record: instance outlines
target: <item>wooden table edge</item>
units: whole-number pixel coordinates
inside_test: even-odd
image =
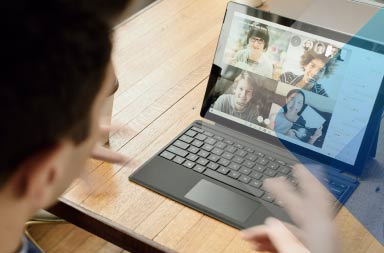
[[[82,207],[71,201],[64,198],[59,198],[59,201],[55,205],[48,209],[48,211],[57,216],[64,219],[69,222],[122,248],[130,252],[138,252],[163,253],[176,252],[137,233],[132,230],[117,224],[112,221],[105,218]]]

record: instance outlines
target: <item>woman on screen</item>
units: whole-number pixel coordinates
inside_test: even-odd
[[[286,97],[286,105],[283,106],[283,110],[281,110],[275,115],[273,120],[274,124],[273,129],[275,132],[283,134],[310,144],[314,144],[317,139],[322,135],[322,127],[318,128],[319,129],[307,128],[305,127],[306,123],[305,119],[301,115],[305,108],[305,95],[300,89],[294,89],[289,91]]]
[[[265,53],[267,51],[270,38],[268,28],[266,25],[257,23],[252,25],[248,33],[246,43],[247,43],[246,48],[237,52],[234,56],[231,63],[233,66],[250,71],[256,73],[265,77],[272,78],[273,72],[273,65]]]
[[[320,95],[328,97],[328,95],[324,88],[318,82],[323,76],[327,76],[331,75],[335,66],[335,59],[326,57],[324,54],[318,54],[312,50],[308,50],[304,52],[301,58],[300,64],[304,72],[302,75],[297,75],[292,72],[286,72],[280,75],[280,81],[297,87],[303,89],[307,90]]]

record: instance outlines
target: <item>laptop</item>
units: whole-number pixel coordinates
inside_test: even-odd
[[[384,47],[375,41],[330,30],[235,3],[229,1],[224,19],[201,110],[202,120],[193,122],[173,140],[130,176],[130,180],[237,228],[244,228],[263,223],[266,217],[273,216],[286,221],[291,221],[279,203],[263,189],[263,180],[272,177],[285,176],[292,184],[298,185],[291,167],[296,163],[302,163],[324,184],[335,197],[335,210],[348,199],[359,184],[358,177],[375,153],[383,105]]]

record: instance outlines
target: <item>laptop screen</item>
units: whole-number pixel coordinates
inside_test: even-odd
[[[354,165],[383,80],[384,68],[384,55],[362,47],[352,46],[344,36],[324,36],[322,32],[308,25],[307,30],[295,22],[282,22],[279,16],[276,22],[241,11],[227,12],[223,28],[227,31],[222,31],[215,57],[214,64],[220,71],[216,77],[207,98],[206,94],[205,103],[209,102],[207,112],[215,118],[223,118],[236,124],[276,138],[304,150],[334,159],[350,165]]]

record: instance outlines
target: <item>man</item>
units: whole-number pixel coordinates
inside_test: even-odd
[[[124,9],[127,0],[92,1],[80,0],[52,0],[32,1],[22,0],[20,1],[7,1],[2,4],[1,22],[2,26],[1,53],[2,65],[0,101],[0,111],[2,118],[0,130],[0,149],[1,153],[0,174],[0,252],[31,252],[26,240],[22,238],[24,224],[37,210],[50,206],[68,186],[72,180],[80,174],[99,137],[98,115],[104,100],[112,91],[113,77],[110,59],[111,47],[110,37],[113,22]],[[113,159],[117,157],[105,156],[100,148],[96,148],[97,157]]]
[[[256,105],[251,102],[256,92],[256,81],[249,72],[243,71],[236,77],[234,81],[232,86],[233,94],[223,94],[218,98],[214,104],[214,109],[218,110],[227,114],[234,116],[243,120],[257,124],[257,118],[260,114],[258,109]]]

